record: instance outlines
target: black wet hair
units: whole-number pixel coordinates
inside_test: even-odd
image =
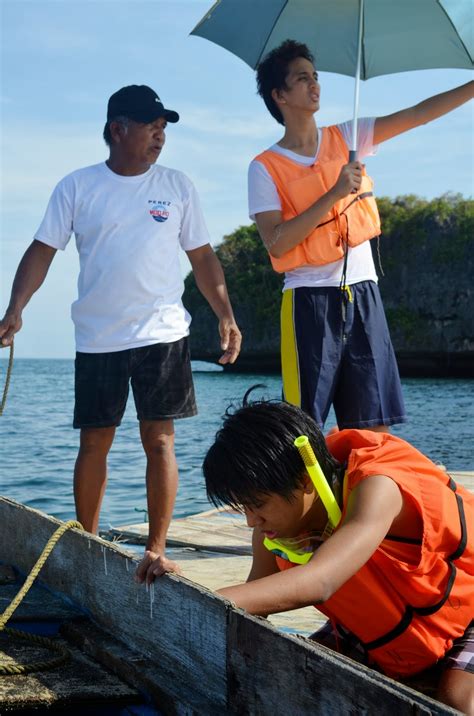
[[[268,54],[257,67],[257,91],[262,97],[268,110],[272,115],[280,124],[284,125],[283,116],[272,96],[272,90],[287,89],[286,80],[288,74],[290,62],[298,58],[303,58],[308,60],[314,64],[314,58],[307,45],[288,39]]]
[[[245,395],[241,407],[230,406],[224,415],[222,428],[217,432],[214,444],[210,448],[204,460],[203,469],[208,499],[216,506],[227,505],[239,510],[244,506],[251,506],[263,495],[277,493],[290,501],[294,490],[302,485],[305,471],[301,456],[294,444],[295,437],[306,434],[329,484],[333,483],[333,476],[339,477],[343,467],[328,451],[323,433],[311,417],[299,408],[283,401],[262,399],[249,402],[249,395],[252,391],[263,386],[258,385],[251,388]]]

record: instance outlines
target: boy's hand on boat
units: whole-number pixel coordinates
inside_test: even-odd
[[[139,564],[135,573],[135,581],[141,583],[146,582],[147,585],[151,584],[156,578],[168,572],[172,572],[177,574],[181,574],[181,569],[177,563],[169,559],[164,554],[159,554],[150,550],[146,550],[142,559]]]

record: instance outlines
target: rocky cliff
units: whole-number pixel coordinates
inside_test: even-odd
[[[428,202],[414,196],[404,196],[391,200],[384,197],[378,201],[382,221],[383,235],[371,242],[390,331],[402,375],[439,376],[474,376],[474,291],[472,279],[474,272],[474,201],[448,195]],[[255,225],[238,228],[233,234],[226,236],[217,251],[224,269],[237,320],[244,335],[242,355],[232,369],[237,371],[279,372],[279,313],[282,278],[273,271]],[[184,303],[193,316],[191,331],[192,359],[215,361],[220,354],[215,317],[195,286],[192,274],[187,277]]]

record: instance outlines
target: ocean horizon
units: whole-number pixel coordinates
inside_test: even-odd
[[[72,359],[37,359],[17,358],[14,363],[4,414],[0,418],[1,467],[0,474],[0,494],[63,519],[74,518],[72,477],[80,432],[72,428],[74,368]],[[281,398],[281,378],[277,375],[227,373],[212,364],[194,362],[193,370],[199,414],[194,417],[176,421],[176,450],[181,478],[173,517],[182,517],[209,509],[201,468],[203,458],[221,424],[221,418],[229,404],[238,405],[247,389],[258,383],[266,387],[256,391],[256,397]],[[474,470],[474,382],[464,379],[435,379],[405,378],[402,383],[408,416],[408,423],[393,427],[393,433],[407,440],[434,461],[445,465],[449,471]],[[109,477],[100,520],[101,529],[124,524],[143,521],[146,504],[145,483],[145,460],[141,446],[133,400],[130,396],[122,424],[118,429],[109,457]],[[4,386],[7,362],[3,356],[0,362],[0,399]],[[331,412],[324,430],[335,426],[335,417]]]

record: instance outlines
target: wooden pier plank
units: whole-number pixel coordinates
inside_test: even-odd
[[[214,509],[186,517],[173,520],[168,530],[167,547],[190,547],[223,553],[251,555],[251,530],[246,524],[243,515],[225,510]],[[105,536],[121,540],[128,540],[138,544],[145,544],[148,536],[148,523],[138,523],[111,528]]]

